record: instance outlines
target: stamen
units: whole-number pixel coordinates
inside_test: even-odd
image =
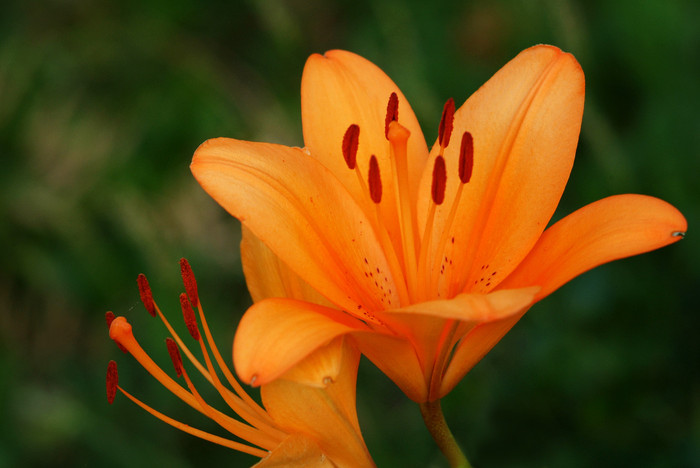
[[[385,120],[385,137],[389,140],[389,127],[390,123],[394,121],[398,121],[398,98],[396,93],[392,92],[389,98],[387,106],[387,110]]]
[[[139,290],[141,300],[144,306],[151,316],[155,317],[156,313],[151,289],[147,279],[144,274],[139,274],[137,278],[137,282]]]
[[[382,197],[382,186],[381,179],[378,162],[376,156],[372,155],[370,159],[368,177],[370,196],[372,200],[375,204],[380,204]]]
[[[464,132],[461,143],[459,161],[459,177],[462,184],[468,183],[471,177],[473,169],[474,148],[473,147],[473,138],[470,132]]]
[[[172,338],[166,338],[166,344],[169,354],[174,366],[177,376],[180,377],[183,372],[183,365],[181,356],[179,352],[178,346]]]
[[[192,427],[171,418],[157,411],[144,403],[119,386],[118,388],[123,394],[136,404],[152,415],[175,428],[199,438],[245,453],[262,458],[268,455],[268,451],[223,438]]]
[[[191,302],[193,307],[197,307],[199,302],[197,286],[196,280],[194,274],[188,261],[184,258],[180,259],[181,274],[185,290]]]
[[[455,105],[453,98],[449,98],[445,104],[443,110],[438,132],[438,140],[441,148],[446,148],[449,144],[450,139],[453,128]]]
[[[352,170],[356,168],[356,158],[359,145],[359,135],[360,129],[358,125],[354,124],[349,126],[344,135],[342,145],[342,153],[348,168]]]
[[[108,403],[112,404],[116,395],[118,384],[118,378],[117,365],[115,361],[111,360],[108,364],[108,367],[106,377],[106,390]]]
[[[196,341],[200,341],[200,335],[197,324],[194,312],[191,306],[187,296],[184,292],[180,296],[180,303],[185,323],[190,334]]]
[[[442,204],[445,196],[446,182],[446,172],[445,161],[442,156],[438,156],[435,160],[433,172],[432,185],[431,193],[433,202],[438,206]]]
[[[123,344],[134,358],[155,378],[164,386],[183,401],[193,408],[218,422],[223,421],[226,425],[226,429],[237,436],[252,442],[266,449],[274,448],[279,442],[276,436],[262,432],[230,417],[203,402],[199,395],[192,392],[191,382],[187,383],[190,391],[183,388],[159,367],[141,347],[133,335],[131,326],[124,317],[116,317],[110,328],[110,338]],[[183,376],[186,374],[183,366]]]

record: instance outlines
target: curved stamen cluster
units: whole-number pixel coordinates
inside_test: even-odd
[[[150,374],[175,395],[196,410],[206,415],[234,436],[248,442],[243,443],[202,431],[168,417],[142,402],[119,386],[116,362],[110,360],[107,373],[107,400],[112,403],[118,390],[151,414],[178,429],[214,443],[263,458],[280,443],[288,434],[275,425],[269,414],[246,393],[227,366],[214,342],[198,297],[196,281],[188,261],[183,258],[180,262],[182,277],[186,292],[180,295],[180,302],[184,320],[190,335],[200,346],[204,364],[199,361],[180,338],[155,302],[147,278],[141,274],[137,281],[142,301],[149,314],[159,317],[171,334],[165,342],[177,376],[185,379],[186,387],[181,386],[159,367],[141,347],[133,335],[131,326],[124,317],[115,317],[112,312],[107,312],[106,317],[110,336],[122,350],[131,354]],[[192,364],[214,387],[239,419],[230,416],[209,405],[201,395],[188,375],[181,356],[181,350]],[[213,364],[212,355],[229,385],[225,386],[221,381]],[[198,309],[200,321],[207,343],[200,332],[194,308]]]

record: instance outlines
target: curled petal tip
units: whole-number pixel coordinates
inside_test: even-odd
[[[675,231],[670,235],[673,237],[677,237],[684,238],[686,233],[682,231]]]

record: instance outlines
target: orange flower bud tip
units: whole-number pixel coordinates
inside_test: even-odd
[[[390,123],[394,121],[398,121],[398,97],[396,93],[392,92],[390,96],[387,104],[387,108],[385,120],[385,136],[388,140],[389,136],[389,127]]]
[[[459,169],[458,167],[460,181],[464,184],[468,183],[471,178],[473,170],[474,153],[473,142],[473,138],[470,132],[464,132],[461,143],[459,159]]]
[[[108,403],[112,404],[116,395],[118,384],[118,376],[117,365],[115,361],[111,360],[108,364],[107,372],[106,377],[106,390]]]
[[[190,265],[186,258],[180,259],[181,274],[186,292],[191,302],[193,307],[198,307],[199,303],[197,285],[195,277]]]
[[[376,156],[372,155],[370,159],[368,177],[370,196],[372,200],[375,204],[380,204],[382,197],[382,186],[380,172],[378,162]]]
[[[342,143],[342,154],[349,169],[354,170],[356,166],[356,160],[359,143],[359,135],[360,129],[358,125],[354,124],[349,126],[344,135]]]
[[[442,148],[446,148],[449,144],[450,139],[453,128],[455,105],[453,98],[449,98],[447,102],[445,103],[438,131],[438,140],[439,144]]]
[[[439,155],[435,160],[433,171],[431,193],[433,202],[437,205],[441,205],[443,202],[445,197],[446,181],[446,172],[445,161],[443,157]]]
[[[156,313],[151,289],[147,279],[144,274],[139,274],[137,278],[137,282],[139,290],[141,300],[144,306],[151,316],[155,317]]]
[[[184,320],[188,330],[190,334],[195,340],[199,341],[200,335],[197,324],[195,314],[185,293],[180,294],[180,302]]]
[[[178,346],[172,338],[166,338],[166,345],[177,375],[179,378],[183,372],[183,366],[181,357]]]

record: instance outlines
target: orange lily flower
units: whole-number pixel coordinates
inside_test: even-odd
[[[286,467],[375,467],[360,433],[355,407],[355,387],[360,353],[342,337],[331,340],[306,357],[290,372],[275,381],[261,387],[261,396],[264,408],[257,404],[243,389],[223,360],[212,338],[197,291],[197,284],[188,262],[182,258],[181,266],[186,292],[179,297],[189,334],[199,343],[205,364],[196,358],[177,334],[153,299],[150,287],[144,275],[139,276],[138,281],[142,302],[151,315],[158,315],[173,337],[165,340],[177,375],[184,378],[187,386],[182,386],[164,372],[145,352],[134,337],[131,326],[124,317],[116,317],[110,312],[106,313],[110,336],[124,352],[129,352],[150,373],[171,392],[193,408],[210,418],[240,441],[215,435],[195,428],[168,417],[142,402],[118,385],[116,361],[109,362],[107,377],[107,399],[111,404],[118,390],[154,416],[185,432],[232,449],[260,457],[259,468]],[[184,353],[193,366],[212,384],[239,419],[230,416],[209,405],[194,386],[183,364],[180,351]],[[198,310],[204,336],[200,333],[193,307]],[[229,386],[223,384],[214,365],[215,361]]]
[[[258,386],[273,382],[314,351],[341,336],[350,335],[361,351],[413,400],[420,403],[439,401],[502,337],[531,306],[574,277],[602,263],[665,246],[681,239],[688,225],[679,211],[662,200],[642,195],[617,195],[589,204],[546,229],[560,199],[573,164],[584,104],[584,75],[574,56],[543,44],[526,50],[503,67],[456,111],[452,99],[445,106],[436,142],[429,151],[415,116],[399,88],[375,65],[350,52],[336,50],[308,58],[302,78],[301,97],[305,149],[220,138],[206,141],[196,150],[190,169],[203,188],[244,226],[242,256],[250,290],[267,298],[257,302],[244,314],[234,341],[234,363],[241,380]],[[279,285],[309,294],[305,301],[285,293]]]

